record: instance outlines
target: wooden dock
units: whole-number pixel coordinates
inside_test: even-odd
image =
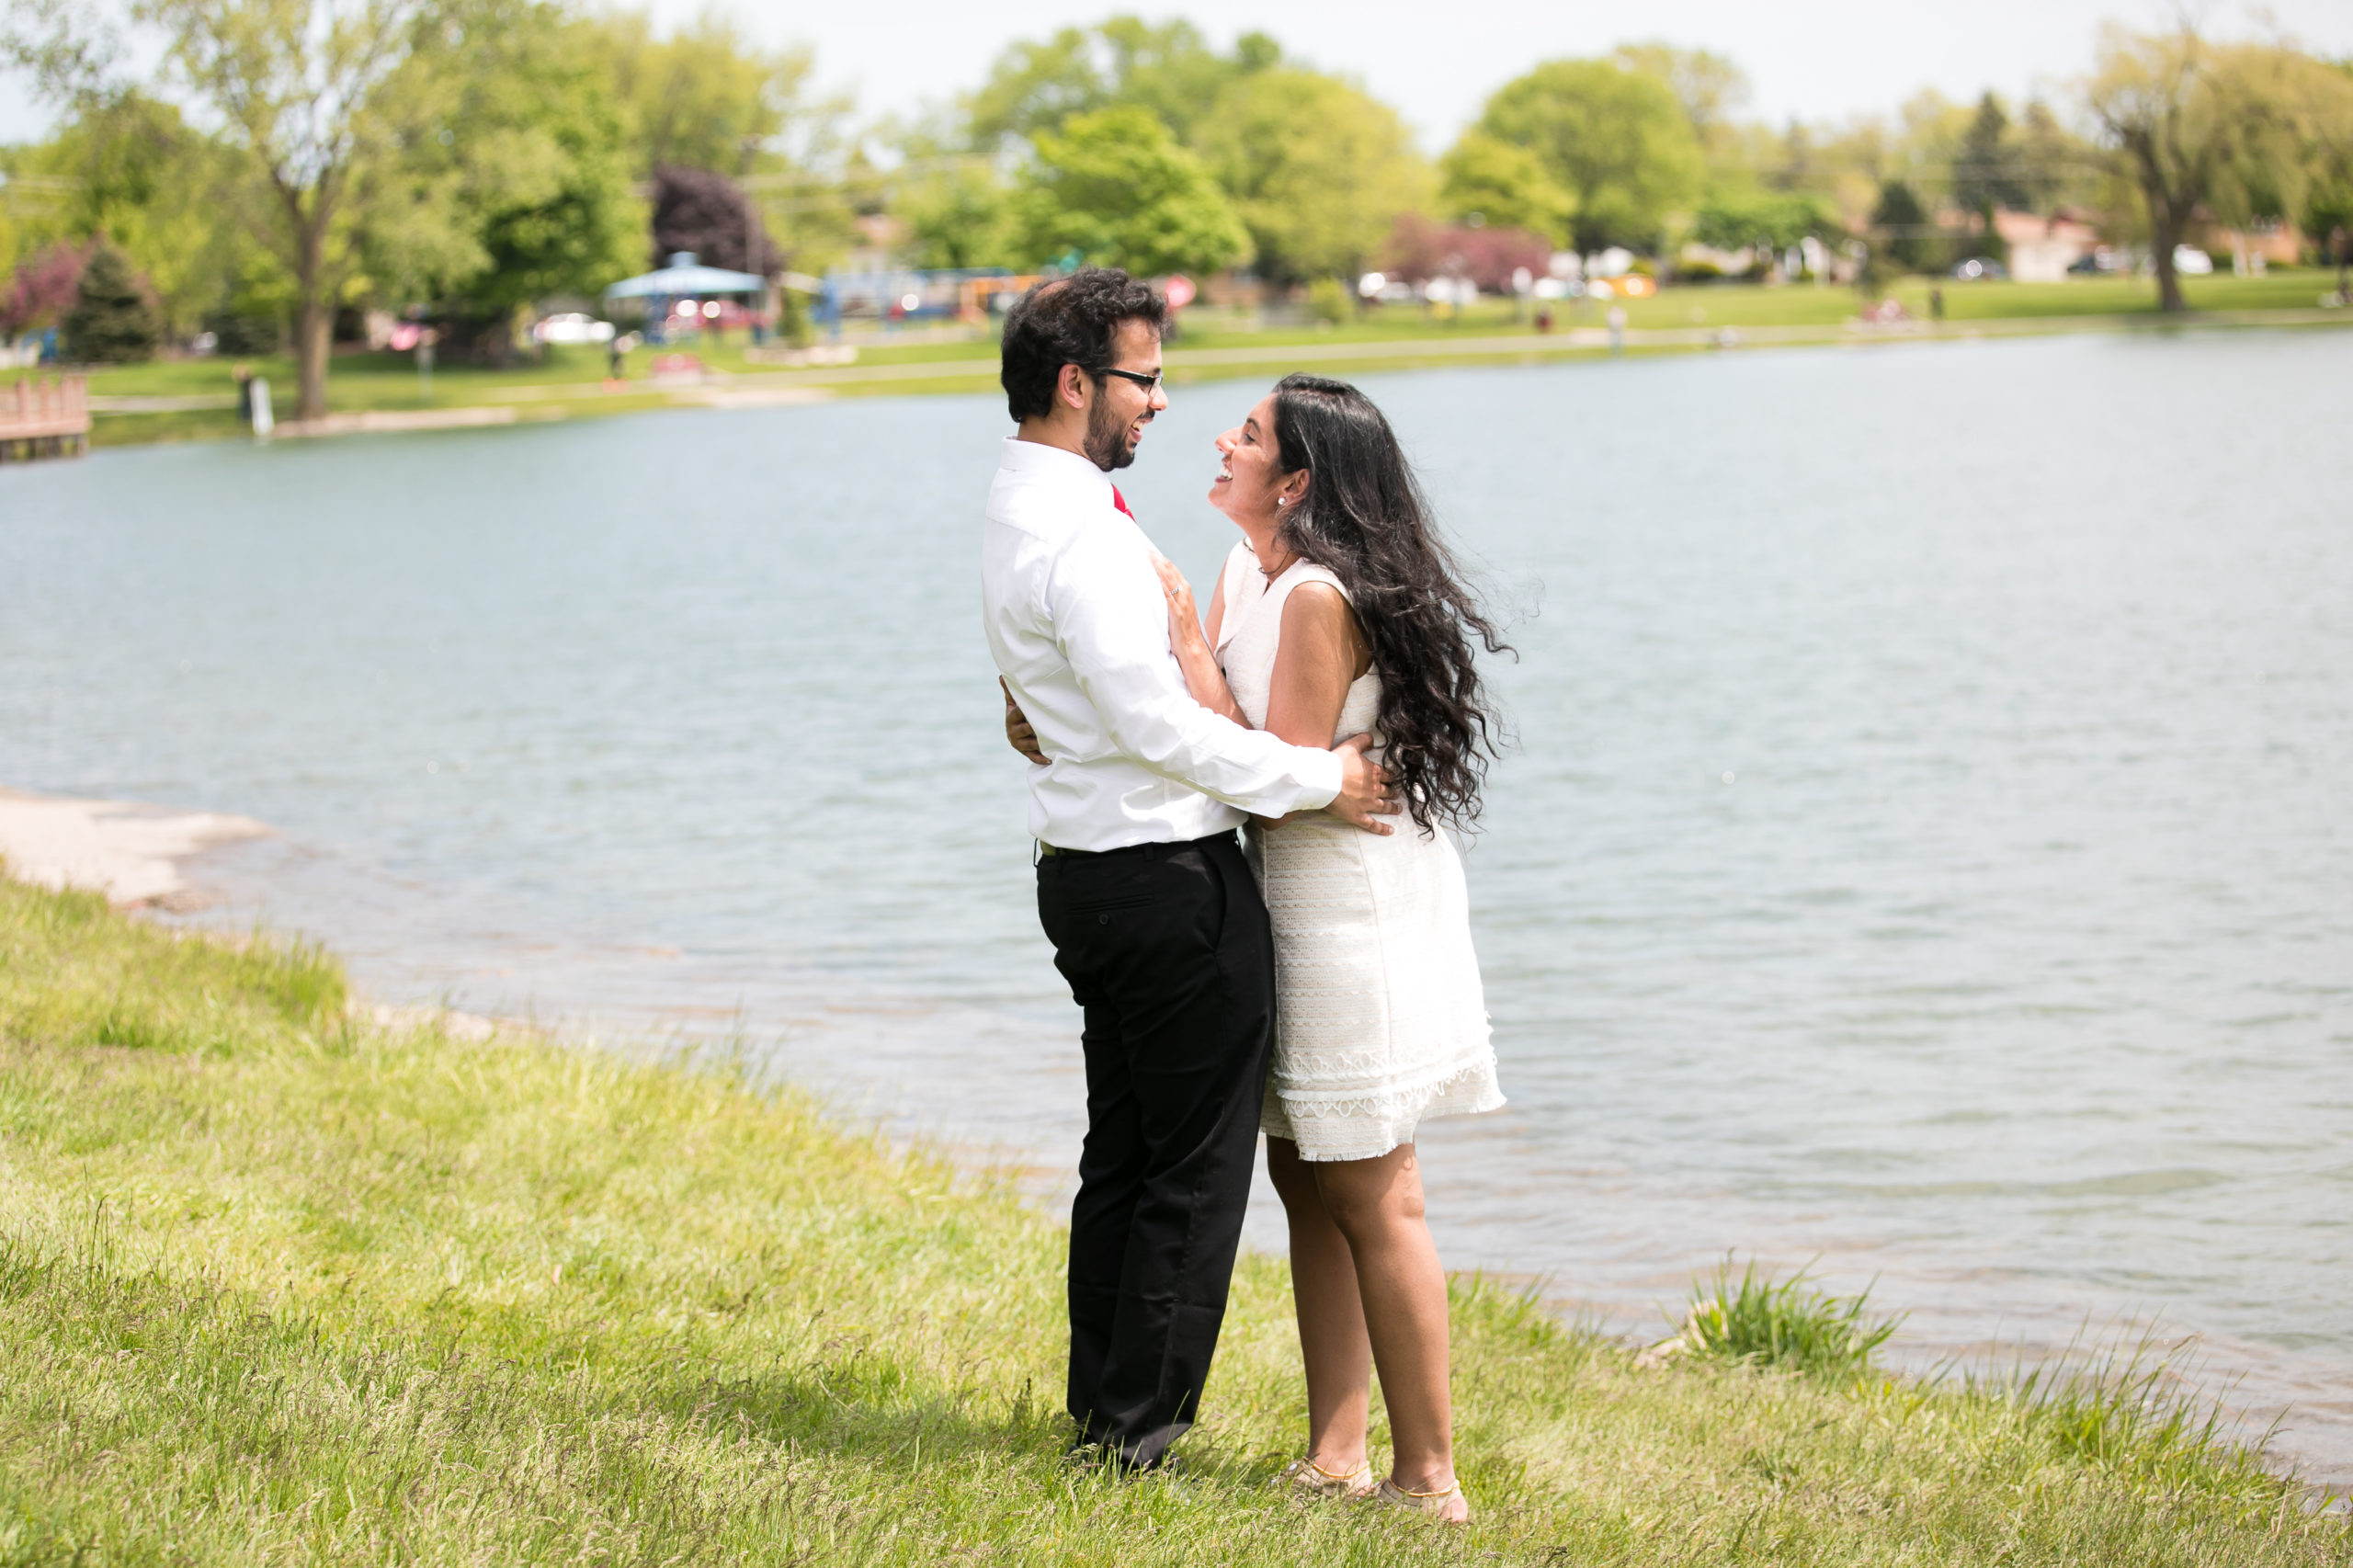
[[[87,451],[92,422],[86,390],[86,377],[77,372],[42,378],[17,378],[12,392],[0,390],[0,463],[46,457],[77,455]]]

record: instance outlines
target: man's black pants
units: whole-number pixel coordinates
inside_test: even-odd
[[[1150,1466],[1192,1423],[1221,1327],[1248,1194],[1274,1022],[1273,951],[1267,911],[1233,835],[1089,856],[1042,856],[1037,868],[1040,921],[1083,1014],[1088,1119],[1072,1220],[1069,1290],[1072,1338],[1067,1406],[1086,1442],[1115,1446],[1124,1464]]]

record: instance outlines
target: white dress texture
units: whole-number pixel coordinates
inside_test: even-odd
[[[1276,960],[1277,1037],[1260,1129],[1295,1142],[1303,1159],[1319,1162],[1374,1158],[1413,1140],[1418,1122],[1435,1117],[1488,1111],[1503,1106],[1482,984],[1471,937],[1464,872],[1456,846],[1443,830],[1426,835],[1404,814],[1391,836],[1373,835],[1319,811],[1269,830],[1252,824],[1245,844],[1271,919]],[[1285,599],[1302,582],[1324,582],[1347,594],[1331,571],[1298,561],[1269,583],[1246,542],[1230,555],[1223,574],[1218,658],[1236,702],[1255,727],[1264,728]],[[1332,743],[1372,730],[1381,693],[1379,674],[1369,672],[1349,687]]]

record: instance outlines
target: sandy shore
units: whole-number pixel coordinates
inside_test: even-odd
[[[189,908],[199,901],[180,872],[180,862],[216,844],[269,835],[267,825],[246,817],[210,812],[185,812],[120,802],[47,797],[0,789],[0,856],[17,878],[51,888],[76,887],[102,891],[114,904]]]

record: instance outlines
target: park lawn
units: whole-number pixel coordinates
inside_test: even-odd
[[[561,347],[506,367],[452,361],[437,366],[427,390],[408,354],[341,352],[332,362],[329,407],[336,413],[500,405],[516,407],[524,418],[629,412],[672,405],[672,394],[646,379],[656,353],[691,353],[722,377],[767,377],[783,368],[753,361],[740,333],[724,340],[639,349],[629,358],[627,386],[599,391],[608,365],[601,347]],[[1417,346],[1392,359],[1374,355],[1317,366],[1342,375],[1494,360],[1495,339],[1526,336],[1530,352],[1555,358],[1574,352],[1534,331],[1528,311],[1513,301],[1490,299],[1443,316],[1415,306],[1378,306],[1344,324],[1257,323],[1242,312],[1195,310],[1172,343],[1171,380],[1183,382],[1286,369],[1284,350],[1307,346]],[[1635,333],[1770,327],[1836,332],[1857,313],[1859,298],[1850,290],[1811,285],[1686,284],[1621,303]],[[2078,320],[2155,321],[2154,283],[2140,278],[2086,278],[2057,284],[1971,283],[1907,277],[1888,290],[1917,319],[1929,319],[1929,289],[1941,288],[1948,321],[1955,324]],[[995,384],[995,342],[987,329],[887,335],[858,340],[855,368],[817,376],[830,396],[901,395],[985,390]],[[2282,269],[2264,278],[2213,277],[2185,281],[2191,306],[2207,312],[2309,310],[2335,285],[2333,273]],[[101,369],[91,373],[91,393],[104,397],[230,398],[232,359],[217,357]],[[242,428],[232,406],[101,413],[93,437],[101,446],[234,437]],[[277,355],[244,360],[268,380],[280,420],[290,413],[296,380],[291,359]],[[1556,307],[1558,329],[1597,328],[1607,320],[1607,305],[1587,299]],[[1185,366],[1185,354],[1202,351],[1264,353],[1264,361]],[[860,371],[935,364],[943,367],[938,378],[862,380]],[[1427,350],[1451,341],[1470,344],[1460,360]]]
[[[1302,1397],[1281,1262],[1251,1257],[1240,1270],[1217,1370],[1182,1473],[1122,1483],[1063,1465],[1062,1228],[998,1183],[825,1119],[801,1093],[517,1034],[468,1041],[437,1022],[392,1028],[357,1021],[335,961],[304,947],[189,936],[0,878],[0,1564],[126,1563],[1333,1563],[2341,1565],[2353,1562],[2348,1528],[2248,1456],[2119,1397],[1833,1377],[1687,1358],[1645,1370],[1623,1346],[1561,1325],[1519,1296],[1466,1278],[1454,1285],[1461,1472],[1479,1518],[1461,1533],[1360,1506],[1300,1504],[1266,1484],[1301,1444]]]

